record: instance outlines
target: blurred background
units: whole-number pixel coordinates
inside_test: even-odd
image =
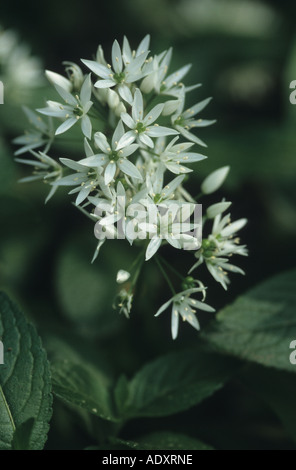
[[[91,58],[101,43],[108,58],[114,38],[121,40],[125,34],[134,46],[148,33],[152,35],[151,51],[156,54],[173,45],[174,52],[172,71],[188,62],[193,64],[186,83],[203,83],[202,87],[191,94],[192,104],[209,96],[214,96],[203,117],[217,120],[217,125],[200,131],[200,137],[208,143],[208,160],[197,165],[188,187],[192,194],[198,194],[200,181],[211,171],[227,164],[232,168],[223,190],[214,196],[213,202],[224,196],[233,202],[232,213],[234,218],[247,217],[250,223],[242,233],[242,241],[248,244],[251,256],[238,262],[248,275],[232,277],[231,289],[226,293],[212,282],[204,270],[201,278],[209,285],[208,302],[219,309],[260,281],[279,272],[296,266],[296,187],[295,183],[296,109],[289,101],[291,81],[296,80],[296,1],[216,0],[112,0],[105,2],[90,0],[53,0],[46,2],[3,0],[0,21],[2,28],[16,31],[23,56],[31,54],[30,71],[48,69],[63,73],[63,60],[78,62],[80,58]],[[46,99],[52,97],[52,91],[41,77],[38,88],[29,86],[34,77],[28,76],[26,89],[18,54],[7,69],[4,65],[10,42],[1,45],[0,29],[0,78],[5,84],[5,104],[0,106],[0,288],[17,301],[36,324],[51,355],[80,354],[104,368],[107,364],[117,373],[131,374],[145,362],[165,352],[196,342],[196,333],[185,324],[176,343],[171,342],[169,331],[169,314],[154,320],[155,310],[168,298],[165,283],[153,263],[148,263],[141,279],[131,319],[127,321],[111,308],[116,291],[115,275],[118,269],[128,269],[133,259],[133,252],[124,241],[106,244],[94,266],[90,263],[96,244],[92,224],[70,202],[69,197],[61,190],[45,207],[44,200],[49,189],[43,184],[18,185],[18,180],[30,173],[14,162],[12,140],[27,127],[20,106],[42,107]],[[203,439],[218,448],[247,449],[293,448],[280,425],[266,407],[255,397],[247,395],[239,383],[233,382],[196,410],[158,421],[158,428],[180,430]],[[57,403],[48,448],[79,448],[92,442],[82,423],[86,419]],[[192,261],[168,249],[162,253],[169,256],[177,269],[185,273]],[[138,429],[148,432],[152,422],[143,420],[128,425],[124,432],[127,438],[136,434]],[[75,149],[71,149],[62,155],[75,159]]]

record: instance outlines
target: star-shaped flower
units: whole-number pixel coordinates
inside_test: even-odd
[[[116,87],[121,98],[131,104],[133,99],[130,88],[130,84],[135,82],[144,76],[142,69],[148,54],[149,40],[146,39],[141,43],[143,52],[134,55],[125,39],[123,54],[122,52],[119,43],[115,40],[112,47],[112,66],[88,60],[81,60],[93,73],[102,78],[95,83],[95,87],[100,88],[109,88]]]
[[[197,330],[201,330],[200,329],[199,323],[196,317],[196,313],[197,309],[208,312],[212,312],[216,311],[212,307],[205,303],[191,298],[191,295],[195,293],[204,291],[204,287],[197,288],[192,288],[179,293],[174,296],[159,309],[155,315],[157,317],[162,313],[172,304],[171,328],[172,334],[172,338],[176,339],[178,335],[179,323],[179,318],[181,317],[183,321],[186,321]]]
[[[132,117],[127,113],[122,113],[121,118],[122,120],[130,130],[121,138],[118,144],[118,149],[122,148],[132,143],[136,140],[140,143],[151,148],[154,148],[154,143],[151,137],[156,137],[179,134],[177,133],[179,132],[171,128],[160,126],[155,122],[163,111],[164,104],[156,105],[153,109],[144,116],[143,96],[140,90],[136,89],[134,97],[134,101],[132,107]]]
[[[79,121],[81,121],[81,126],[83,134],[89,139],[91,138],[92,130],[92,125],[88,113],[94,102],[90,101],[92,89],[91,79],[90,75],[86,77],[81,89],[80,96],[77,94],[74,96],[62,87],[56,84],[55,85],[56,90],[64,100],[66,104],[51,101],[47,101],[48,107],[37,110],[42,114],[60,118],[65,120],[61,126],[59,126],[55,133],[57,135],[64,133],[72,127]]]

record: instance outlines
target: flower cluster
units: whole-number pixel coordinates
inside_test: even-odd
[[[159,309],[156,317],[172,305],[172,337],[177,338],[180,317],[199,330],[199,325],[196,314],[198,310],[213,312],[213,308],[205,303],[206,289],[201,281],[188,275],[183,276],[158,255],[160,248],[167,243],[177,250],[185,250],[194,257],[194,263],[188,274],[204,264],[217,282],[226,289],[229,283],[229,272],[244,272],[228,262],[231,255],[247,255],[246,246],[241,246],[236,234],[246,223],[245,219],[230,223],[230,214],[224,215],[231,203],[224,200],[209,207],[201,217],[200,198],[220,189],[230,168],[224,167],[211,174],[202,184],[199,199],[193,198],[185,188],[185,177],[194,171],[191,165],[207,158],[194,146],[207,147],[196,132],[216,122],[199,116],[212,99],[204,99],[191,107],[187,107],[188,94],[201,85],[186,86],[183,82],[192,65],[187,65],[174,72],[170,72],[172,48],[154,56],[150,54],[150,37],[146,36],[134,51],[125,37],[121,46],[117,41],[113,42],[111,63],[106,62],[102,46],[98,48],[95,60],[83,60],[81,65],[65,62],[66,77],[47,70],[46,76],[57,92],[57,101],[50,101],[36,112],[25,109],[32,129],[14,141],[22,146],[15,154],[30,152],[36,159],[18,160],[35,167],[34,179],[42,178],[52,186],[49,198],[61,186],[70,187],[70,195],[75,195],[75,205],[94,221],[98,243],[94,259],[107,239],[123,238],[136,248],[140,246],[140,252],[129,271],[120,270],[117,276],[117,284],[123,284],[117,298],[117,307],[128,317],[131,311],[136,284],[145,260],[154,259],[172,291],[172,298]],[[83,144],[80,159],[59,158],[59,162],[48,155],[64,133],[69,133],[69,139],[78,137]],[[177,293],[168,274],[170,270],[181,278],[181,291]],[[213,220],[212,232],[205,238],[201,232],[207,222]],[[196,294],[202,294],[202,300],[191,298]]]
[[[5,96],[8,97],[10,102],[22,103],[37,87],[44,84],[44,80],[42,72],[42,65],[40,60],[30,54],[30,50],[28,46],[20,43],[18,35],[12,30],[6,30],[0,26],[0,81],[5,85]]]

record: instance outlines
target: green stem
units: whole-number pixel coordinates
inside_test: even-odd
[[[157,256],[155,257],[155,261],[163,275],[163,276],[167,282],[169,287],[170,287],[171,291],[174,294],[172,295],[176,295],[176,292],[171,282],[171,281],[163,268],[163,267],[160,262]]]
[[[173,266],[160,255],[158,255],[158,256],[165,265],[177,276],[181,279],[184,280],[184,276],[181,275]]]

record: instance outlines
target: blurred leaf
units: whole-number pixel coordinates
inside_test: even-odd
[[[41,346],[41,342],[34,327],[28,324],[24,316],[5,294],[0,293],[0,335],[5,347],[5,365],[0,366],[0,450],[11,450],[14,437],[16,442],[20,442],[20,437],[29,424],[24,428],[18,429],[31,418],[35,419],[27,445],[30,450],[42,450],[46,441],[52,410],[51,384],[49,368],[45,353]]]
[[[111,421],[117,421],[114,409],[111,385],[107,377],[92,365],[84,363],[82,364],[71,362],[66,359],[64,362],[57,362],[53,364],[52,369],[53,391],[56,396],[69,404],[77,406],[103,419]]]
[[[183,434],[175,433],[168,431],[163,431],[150,434],[137,439],[137,442],[130,441],[126,441],[119,439],[112,439],[113,444],[126,445],[129,449],[140,450],[168,450],[172,451],[183,450],[213,450],[213,448],[207,445],[196,439],[190,437]]]
[[[124,414],[124,410],[129,396],[129,383],[127,377],[123,374],[118,380],[115,387],[114,392],[114,397],[115,401],[118,411],[119,415],[120,415]]]
[[[31,418],[17,428],[14,433],[12,444],[12,450],[29,450],[30,448],[30,441],[34,426],[35,422],[36,421],[32,418]]]
[[[290,364],[289,357],[291,352],[289,348],[291,341],[296,338],[296,320],[295,316],[296,302],[296,271],[294,270],[277,276],[259,285],[243,296],[239,298],[231,305],[220,312],[217,318],[203,334],[203,338],[225,353],[270,367],[296,372],[295,366]]]
[[[203,351],[199,348],[195,348],[184,352],[173,353],[160,358],[143,367],[135,376],[130,383],[129,390],[129,397],[126,403],[126,407],[125,413],[127,417],[139,417],[168,416],[188,409],[198,404],[211,395],[223,387],[226,382],[235,371],[237,363],[222,357]]]
[[[296,413],[295,402],[296,380],[296,375],[285,372],[269,369],[258,366],[248,367],[240,376],[243,383],[245,385],[256,394],[271,407],[282,422],[292,438],[296,441]]]
[[[7,194],[13,194],[14,183],[16,183],[17,176],[16,175],[16,165],[14,161],[13,155],[11,153],[5,145],[0,137],[0,195]]]
[[[108,276],[108,265],[101,268],[100,263],[91,264],[92,250],[89,244],[90,237],[82,237],[78,240],[72,240],[64,246],[60,257],[56,279],[58,295],[64,312],[68,318],[84,326],[94,324],[102,323],[102,316],[106,316],[106,322],[117,318],[117,315],[109,315],[112,304],[112,299],[115,295],[114,285]],[[93,246],[95,249],[95,239]]]

